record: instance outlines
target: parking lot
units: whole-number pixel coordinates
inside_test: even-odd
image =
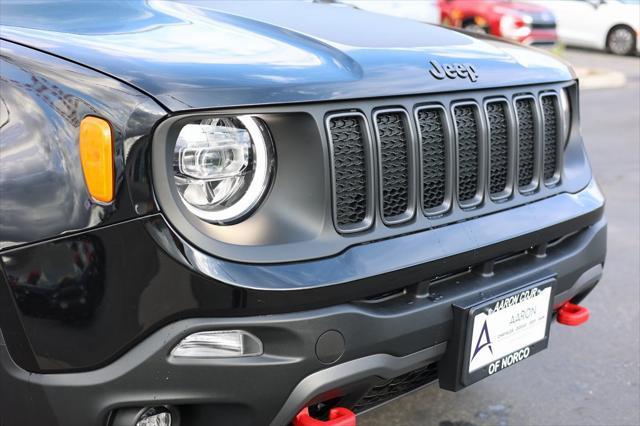
[[[640,347],[639,292],[640,188],[640,58],[618,57],[593,51],[567,50],[564,57],[576,66],[615,70],[624,73],[627,83],[621,88],[586,90],[581,93],[581,112],[582,130],[596,177],[607,198],[608,234],[608,256],[603,280],[584,303],[591,311],[591,320],[581,327],[573,328],[556,325],[552,328],[549,349],[530,359],[458,393],[445,392],[433,385],[363,416],[359,424],[367,426],[416,425],[456,426],[495,425],[640,425]]]

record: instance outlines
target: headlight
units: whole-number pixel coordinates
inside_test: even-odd
[[[173,168],[175,184],[181,200],[189,211],[208,222],[219,224],[227,224],[239,221],[259,204],[268,187],[275,163],[273,147],[265,126],[259,119],[249,116],[225,116],[202,119],[184,125],[178,135],[174,151]]]

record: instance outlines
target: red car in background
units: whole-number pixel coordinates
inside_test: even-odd
[[[446,25],[489,34],[514,40],[525,44],[536,45],[551,45],[556,43],[557,39],[555,18],[551,11],[542,6],[538,5],[501,0],[437,0],[441,13],[441,23]]]

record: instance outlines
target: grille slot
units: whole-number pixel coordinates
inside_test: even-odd
[[[534,99],[530,97],[522,98],[516,100],[516,109],[518,128],[518,185],[522,191],[528,191],[535,188],[535,169],[536,165],[535,156],[536,127],[534,111],[535,108]]]
[[[376,130],[378,140],[380,175],[380,181],[382,196],[382,215],[386,223],[398,223],[408,219],[412,216],[413,212],[414,197],[411,196],[412,188],[411,181],[412,161],[410,140],[411,140],[410,130],[406,113],[400,110],[379,111],[375,115]]]
[[[344,232],[353,232],[365,229],[371,224],[370,200],[368,165],[366,123],[363,116],[356,114],[334,115],[328,119],[328,126],[332,149],[332,159],[334,186],[335,219],[337,228]]]
[[[541,103],[544,121],[543,156],[543,174],[544,180],[547,185],[556,183],[558,179],[557,173],[558,169],[558,141],[559,137],[558,118],[558,110],[557,97],[554,95],[546,95],[541,98]]]
[[[457,192],[458,200],[462,207],[471,207],[479,202],[478,196],[479,192],[480,144],[480,132],[478,120],[477,109],[475,105],[465,105],[454,106],[454,113],[457,147],[457,163],[458,171]]]
[[[424,108],[417,111],[417,118],[420,136],[422,196],[422,205],[425,213],[430,214],[440,213],[448,209],[447,196],[447,166],[448,156],[446,124],[446,118],[443,108]]]
[[[508,189],[510,164],[509,163],[510,156],[509,133],[508,104],[504,101],[495,101],[487,104],[486,108],[489,134],[489,191],[492,197],[497,199],[508,195]]]
[[[375,386],[370,389],[353,407],[354,412],[359,413],[382,404],[402,395],[422,387],[438,379],[438,371],[436,362],[415,370],[414,370]]]

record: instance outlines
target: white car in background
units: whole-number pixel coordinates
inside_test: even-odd
[[[552,11],[556,17],[558,38],[563,42],[568,45],[601,49],[607,50],[615,54],[626,55],[638,52],[639,45],[638,40],[640,29],[640,0],[539,0],[530,2],[543,5]]]

